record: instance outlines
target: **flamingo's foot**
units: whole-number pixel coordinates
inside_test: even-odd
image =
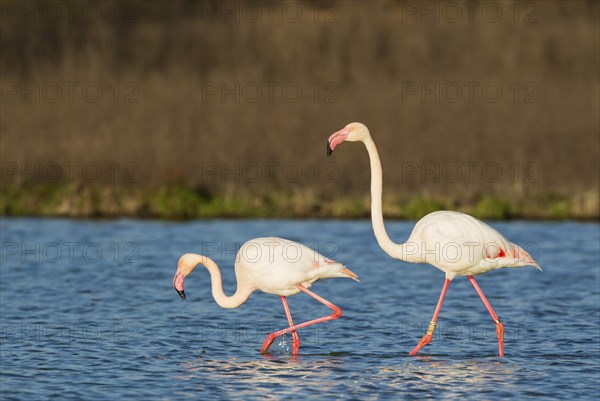
[[[298,353],[300,346],[300,342],[299,338],[295,339],[294,339],[292,343],[292,355],[296,356]]]
[[[432,338],[432,334],[426,333],[422,338],[415,348],[409,353],[409,356],[413,356],[416,355],[418,351],[422,349],[425,345],[429,344]]]
[[[298,355],[298,351],[301,343],[298,335],[295,331],[293,334],[292,347],[292,355],[294,356]]]
[[[502,322],[499,319],[495,321],[496,325],[496,331],[498,339],[499,351],[499,357],[503,357],[504,355],[504,326]]]
[[[270,334],[266,336],[265,340],[261,348],[261,354],[266,354],[268,351],[273,342],[276,337],[275,337],[274,333],[270,333]]]

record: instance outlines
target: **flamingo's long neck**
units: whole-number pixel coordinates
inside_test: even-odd
[[[189,271],[186,276],[200,264],[204,265],[211,275],[212,289],[212,294],[218,305],[224,308],[237,308],[246,301],[254,289],[246,285],[238,280],[236,292],[232,296],[228,296],[224,293],[222,285],[222,278],[219,267],[217,265],[213,260],[203,255],[191,254],[187,254],[184,263],[183,269],[188,269]]]
[[[385,228],[382,209],[382,177],[383,173],[380,158],[374,141],[369,137],[364,142],[368,152],[370,160],[371,176],[371,215],[373,228],[375,236],[381,248],[390,256],[397,259],[409,261],[405,256],[404,248],[404,244],[396,243],[390,239]]]

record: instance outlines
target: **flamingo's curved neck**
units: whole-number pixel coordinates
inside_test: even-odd
[[[237,308],[246,301],[254,289],[246,285],[238,279],[236,292],[232,296],[228,296],[224,293],[222,285],[222,279],[219,267],[217,265],[213,260],[203,255],[192,254],[188,254],[183,266],[184,274],[187,275],[192,271],[200,264],[204,265],[211,275],[212,289],[212,294],[218,305],[224,308]]]
[[[390,256],[397,259],[409,261],[404,251],[404,244],[396,243],[390,239],[385,228],[384,223],[382,209],[382,177],[383,173],[380,158],[374,141],[369,137],[363,141],[368,151],[370,160],[371,176],[371,215],[373,228],[375,236],[381,248]]]

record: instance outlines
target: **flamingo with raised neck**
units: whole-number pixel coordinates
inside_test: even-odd
[[[475,280],[474,276],[493,270],[505,267],[517,268],[531,265],[540,270],[542,269],[525,250],[504,238],[499,232],[483,222],[469,215],[453,211],[439,211],[428,214],[417,222],[406,243],[396,243],[390,239],[385,228],[382,211],[382,167],[377,149],[368,129],[364,124],[357,122],[349,124],[329,137],[327,143],[327,155],[330,156],[336,147],[344,142],[363,142],[369,155],[371,171],[371,214],[373,230],[378,243],[385,252],[393,258],[412,263],[428,263],[445,272],[445,281],[435,310],[427,331],[418,344],[410,353],[411,357],[431,341],[446,292],[451,281],[457,276],[466,276],[474,287],[494,321],[498,338],[499,356],[504,356],[504,326]]]

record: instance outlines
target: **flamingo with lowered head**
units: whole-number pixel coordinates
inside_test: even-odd
[[[431,341],[446,292],[451,281],[457,276],[467,276],[486,307],[496,325],[500,357],[504,356],[504,326],[475,280],[474,276],[493,270],[505,267],[523,267],[529,265],[542,269],[525,250],[515,244],[510,242],[494,229],[481,221],[467,214],[451,211],[439,211],[428,214],[417,222],[406,243],[395,243],[389,237],[385,229],[382,212],[382,169],[378,151],[367,127],[361,123],[355,122],[349,124],[329,137],[327,143],[327,153],[329,157],[334,149],[343,142],[363,142],[369,154],[371,170],[371,216],[375,236],[381,248],[391,257],[411,263],[428,263],[445,272],[446,278],[435,310],[427,331],[418,344],[408,355],[412,356]]]
[[[206,256],[188,253],[180,258],[173,282],[174,287],[182,299],[186,300],[184,289],[184,279],[200,264],[205,265],[211,276],[213,297],[219,306],[226,308],[236,308],[243,304],[255,289],[280,296],[290,327],[268,334],[261,348],[261,353],[266,354],[274,339],[288,332],[292,332],[292,354],[297,355],[300,344],[297,330],[314,324],[337,319],[343,314],[341,309],[308,289],[316,280],[331,278],[350,278],[358,282],[358,276],[340,263],[333,261],[303,245],[286,239],[274,237],[265,237],[251,240],[242,245],[236,256],[235,269],[237,288],[232,296],[226,296],[223,290],[220,270],[216,263]],[[334,314],[294,325],[288,306],[286,297],[297,294],[302,291],[333,310]]]

